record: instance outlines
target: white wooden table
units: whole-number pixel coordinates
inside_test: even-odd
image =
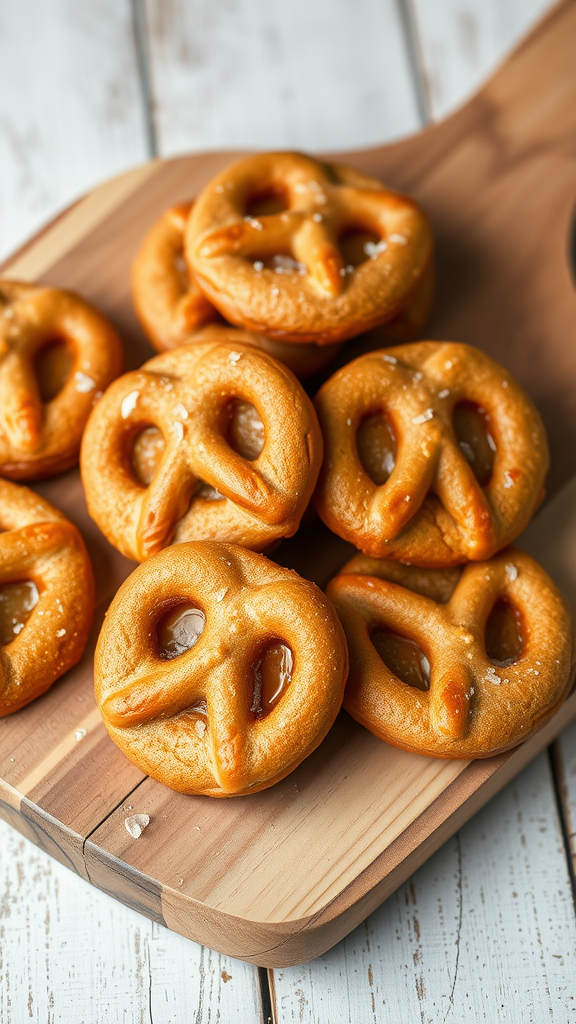
[[[576,821],[576,729],[574,725],[459,833],[363,925],[326,955],[301,967],[266,972],[191,943],[127,909],[67,871],[0,822],[0,1022],[22,1022],[200,1024],[209,1022],[346,1024],[434,1022],[576,1022],[576,930],[573,856]],[[548,5],[545,0],[131,0],[0,0],[0,258],[91,185],[153,155],[208,149],[295,147],[317,150],[367,146],[403,135],[456,107],[482,81]]]

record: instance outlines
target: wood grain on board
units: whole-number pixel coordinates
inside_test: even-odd
[[[374,913],[332,950],[312,962],[270,972],[275,1024],[342,1024],[411,1022],[469,1024],[480,1021],[516,1024],[520,1021],[568,1024],[575,1018],[576,925],[556,804],[550,800],[552,781],[548,757],[542,753],[523,773],[457,833]]]
[[[76,869],[159,920],[261,963],[288,963],[322,950],[356,923],[449,834],[555,733],[575,711],[572,697],[551,728],[497,764],[456,765],[430,762],[431,789],[423,796],[418,780],[395,800],[393,813],[376,771],[367,785],[354,736],[361,731],[342,716],[341,748],[334,752],[341,776],[354,769],[362,798],[351,834],[333,832],[330,856],[344,861],[310,866],[310,890],[296,890],[272,831],[288,837],[300,822],[302,858],[325,824],[318,812],[326,795],[317,784],[330,760],[330,741],[289,780],[299,791],[291,800],[277,788],[248,801],[209,802],[189,844],[195,801],[180,797],[135,774],[121,796],[107,787],[110,774],[118,783],[117,754],[92,716],[93,705],[74,707],[63,731],[45,729],[67,691],[88,694],[80,666],[29,709],[28,734],[48,736],[46,753],[23,743],[16,761],[11,733],[5,728],[2,746],[6,804],[27,822],[37,814],[51,843]],[[576,84],[570,44],[576,22],[576,7],[573,3],[557,11],[473,102],[448,122],[400,145],[349,156],[348,160],[414,192],[428,206],[439,241],[440,285],[434,332],[475,343],[503,360],[524,382],[547,414],[559,482],[576,469],[570,378],[574,356],[575,305],[564,254],[576,157],[573,141]],[[73,227],[66,237],[66,217],[55,228],[59,241],[54,258],[50,254],[50,231],[41,239],[41,258],[32,245],[8,271],[78,289],[112,318],[127,339],[131,364],[148,354],[132,313],[128,291],[128,266],[144,229],[165,205],[194,193],[230,157],[220,154],[151,165],[147,172],[103,188],[73,210]],[[129,840],[123,826],[124,807],[142,799],[154,806],[150,827],[137,842]],[[75,473],[48,485],[54,502],[83,518]],[[267,841],[269,878],[259,877],[256,889],[246,889],[248,868],[263,870],[254,858],[253,824]],[[374,769],[386,755],[396,762],[385,769],[403,780],[407,756],[378,745]],[[186,873],[176,877],[174,852],[186,834]],[[129,567],[110,550],[106,555],[118,581]],[[378,826],[380,812],[394,818],[397,831]],[[394,844],[403,840],[405,856],[393,864]],[[32,794],[17,806],[22,778]],[[93,759],[94,773],[79,769],[84,757]],[[91,795],[75,785],[83,778],[95,787]],[[368,752],[374,743],[367,733],[357,739]],[[534,185],[542,180],[555,182],[554,192]],[[92,211],[85,233],[82,226],[82,209]],[[94,724],[94,752],[89,744],[87,723]],[[361,840],[367,826],[372,829],[367,848]],[[355,803],[349,800],[344,809],[355,816]],[[262,947],[261,938],[282,949]],[[230,839],[230,814],[237,827]],[[531,219],[524,217],[529,195]]]

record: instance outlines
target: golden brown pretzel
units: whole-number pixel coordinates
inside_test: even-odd
[[[319,745],[340,709],[347,668],[347,651],[343,633],[332,606],[312,583],[254,553],[233,545],[198,542],[172,546],[137,568],[120,589],[110,607],[97,646],[95,660],[95,694],[107,728],[114,742],[144,771],[176,790],[219,797],[254,793],[282,779]],[[161,645],[166,617],[180,624],[166,648]],[[183,636],[178,608],[184,608],[195,624]],[[274,652],[283,647],[280,667]]]
[[[132,290],[135,309],[142,325],[153,346],[159,351],[165,351],[187,343],[191,335],[207,322],[219,319],[217,311],[201,291],[194,278],[188,271],[183,254],[184,229],[193,203],[189,201],[169,208],[154,224],[145,237],[139,249],[132,268]]]
[[[348,167],[325,164],[299,153],[270,153],[247,157],[218,175],[199,195],[186,228],[185,255],[202,289],[227,320],[236,324],[287,341],[328,345],[349,338],[395,317],[407,304],[428,270],[432,256],[432,236],[426,216],[413,200]],[[369,257],[359,264],[347,261],[346,235],[366,233]],[[251,214],[251,209],[275,202],[279,212]]]
[[[57,474],[76,464],[83,431],[94,401],[122,369],[122,351],[117,334],[103,316],[77,295],[56,289],[3,279],[0,283],[0,474],[16,480],[37,479]],[[67,365],[61,365],[61,379],[48,381],[51,394],[42,396],[42,372],[38,367],[38,361],[59,353],[62,349]]]
[[[544,494],[543,486],[549,462],[544,426],[531,400],[508,372],[483,353],[469,346],[450,342],[421,342],[369,353],[337,371],[319,391],[315,403],[325,442],[325,457],[315,497],[318,513],[330,528],[368,554],[420,565],[440,567],[488,558],[515,539],[526,526]],[[368,474],[358,454],[358,439],[367,417],[383,413],[395,439],[396,454],[389,453],[391,473],[379,484]],[[485,424],[489,458],[486,478],[482,486],[468,461],[475,453],[470,444],[455,435],[454,417],[466,416],[469,408]]]
[[[480,758],[505,750],[526,739],[551,716],[568,693],[574,670],[574,633],[572,617],[561,595],[546,572],[524,552],[510,547],[489,561],[467,565],[463,570],[423,570],[356,555],[326,589],[345,629],[350,655],[350,673],[343,704],[353,717],[385,741],[408,750],[443,758]],[[400,672],[412,683],[401,681]]]
[[[6,715],[18,710],[44,692],[68,669],[78,662],[84,649],[93,622],[94,585],[91,565],[80,533],[57,509],[29,489],[0,479],[0,715]]]
[[[199,341],[224,339],[252,344],[267,351],[286,365],[300,378],[308,376],[323,368],[340,351],[340,346],[296,345],[272,339],[256,332],[243,331],[226,324],[214,324],[209,322],[221,319],[219,313],[200,290],[183,257],[184,231],[192,202],[169,209],[152,228],[146,237],[138,253],[132,269],[132,286],[135,308],[143,327],[153,346],[160,352]]]
[[[129,557],[141,561],[175,540],[212,539],[236,542],[260,550],[295,532],[314,488],[322,455],[322,439],[312,404],[291,372],[267,354],[250,346],[219,343],[183,347],[154,358],[137,371],[125,375],[110,387],[89,420],[82,447],[81,466],[89,511],[110,542]],[[254,458],[243,457],[230,446],[230,411],[235,402],[256,408],[265,437],[253,453]],[[131,459],[136,438],[153,425],[161,431],[165,445],[156,473],[148,486],[138,480]]]

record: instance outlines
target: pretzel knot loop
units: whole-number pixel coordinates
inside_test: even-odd
[[[211,301],[233,323],[288,340],[324,344],[338,342],[393,318],[408,302],[429,271],[433,242],[426,217],[413,200],[385,188],[381,183],[347,167],[324,164],[298,153],[272,153],[246,158],[216,177],[198,197],[187,226],[185,248],[188,262]],[[369,243],[371,256],[357,265],[346,263],[342,240],[352,232],[364,232],[378,241]],[[251,205],[260,203],[278,206],[278,212],[250,214]]]
[[[12,281],[0,281],[0,473],[14,479],[36,479],[62,472],[77,462],[82,433],[95,399],[122,370],[122,354],[119,340],[114,330],[101,315],[78,296],[68,292]],[[59,359],[48,372],[49,395],[42,395],[43,380],[37,362],[51,353]]]
[[[29,490],[6,481],[0,481],[0,546],[0,716],[16,711],[47,690],[57,678],[78,661],[86,643],[92,622],[94,587],[91,565],[79,532],[55,508]]]
[[[114,383],[94,411],[83,441],[81,467],[90,513],[106,535],[124,554],[141,561],[174,540],[205,539],[230,539],[252,548],[264,548],[275,540],[294,534],[313,490],[321,459],[322,439],[312,405],[293,375],[268,355],[249,346],[216,343],[185,347],[157,357]],[[228,435],[231,403],[242,401],[254,406],[264,426],[264,443],[259,455],[250,461],[231,448]],[[147,487],[136,479],[130,460],[136,437],[152,425],[161,432],[165,445],[155,476]],[[207,485],[213,489],[211,498],[203,497]]]
[[[421,570],[359,555],[353,558],[326,588],[345,629],[350,652],[350,675],[343,704],[350,714],[378,736],[396,746],[433,756],[452,758],[487,757],[523,741],[554,713],[566,694],[574,672],[574,637],[570,612],[548,575],[525,553],[511,547],[488,562],[470,564],[463,570]],[[390,637],[415,646],[426,668],[425,677],[415,682],[413,673],[407,684],[394,672],[407,664],[390,653]],[[378,648],[382,630],[389,645]]]
[[[548,465],[548,452],[543,424],[531,400],[507,372],[482,353],[466,345],[444,342],[422,342],[363,355],[334,374],[318,393],[315,403],[325,442],[325,458],[315,498],[318,512],[329,527],[368,554],[425,566],[445,566],[489,558],[521,533],[544,495],[543,485]],[[357,436],[365,420],[375,413],[386,416],[395,442],[394,464],[386,481],[377,484],[368,474],[359,456]],[[471,447],[456,435],[455,420],[459,408],[475,407],[485,422],[491,450],[488,478],[481,485],[470,462]]]
[[[95,662],[97,699],[111,737],[139,767],[179,791],[227,796],[259,791],[286,775],[317,746],[335,719],[341,703],[348,658],[342,630],[334,611],[316,586],[254,553],[234,546],[202,542],[175,545],[140,566],[124,584],[111,606],[98,643]],[[291,653],[291,678],[266,714],[255,713],[254,697],[257,666],[272,644],[283,644]],[[205,623],[192,646],[171,660],[163,660],[158,627],[168,609],[192,604]],[[131,641],[119,651],[116,639],[120,621]]]

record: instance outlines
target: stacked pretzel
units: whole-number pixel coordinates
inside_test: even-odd
[[[414,201],[345,166],[324,164],[300,154],[266,154],[240,161],[210,182],[194,201],[172,207],[149,231],[135,259],[132,283],[136,312],[158,355],[122,377],[120,344],[110,324],[76,295],[12,282],[0,283],[0,475],[26,481],[62,472],[79,458],[89,512],[111,545],[140,564],[118,590],[102,628],[95,654],[95,692],[107,729],[118,746],[143,770],[180,791],[225,797],[256,792],[283,778],[319,745],[343,704],[357,720],[389,743],[439,757],[483,757],[515,745],[551,716],[568,691],[574,670],[572,617],[550,578],[528,555],[507,546],[520,534],[543,498],[548,456],[544,427],[528,396],[505,370],[475,348],[451,342],[405,342],[422,330],[432,297],[432,236],[426,216]],[[40,694],[81,656],[91,623],[93,586],[90,563],[79,534],[54,507],[14,483],[0,483],[0,712],[7,715]],[[295,535],[312,499],[324,524],[359,550],[322,593],[313,583],[265,558],[282,539]],[[313,404],[298,379],[317,372],[336,356],[345,361],[345,342],[369,331],[405,343],[347,361],[321,387]]]

